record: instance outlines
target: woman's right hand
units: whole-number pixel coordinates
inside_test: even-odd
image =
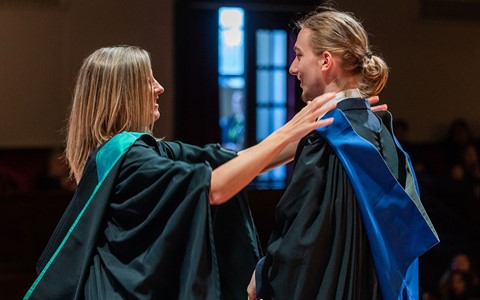
[[[335,107],[335,105],[331,106],[325,104],[331,99],[329,95],[323,95],[325,96],[320,96],[313,100],[307,103],[308,109],[306,106],[302,111],[302,116],[300,113],[291,120],[291,122],[296,122],[298,118],[302,118],[309,113],[312,113],[312,117],[311,120],[316,120],[316,119]],[[262,171],[262,173],[279,166],[287,163],[293,160],[296,149],[300,138],[309,133],[310,129],[309,127],[307,131],[298,135],[299,138],[291,142],[281,151],[279,155],[274,158]],[[325,126],[331,123],[332,119],[330,118],[316,123],[316,124],[313,128],[314,130],[316,126]],[[296,127],[297,125],[292,123],[287,126],[292,126]],[[238,152],[238,155],[242,155],[244,150]],[[316,106],[319,107],[317,111],[315,111]],[[300,121],[310,121],[305,119],[304,119]],[[320,113],[320,115],[316,114]]]
[[[317,128],[329,125],[333,122],[333,118],[322,119],[318,119],[319,116],[322,116],[336,107],[336,103],[326,103],[335,97],[335,93],[326,93],[308,102],[306,106],[301,110],[288,122],[273,134],[285,134],[288,143],[294,142],[299,140],[307,134]]]
[[[242,189],[260,173],[288,146],[299,141],[303,137],[316,128],[329,125],[333,122],[333,118],[330,118],[318,120],[318,117],[333,109],[336,105],[335,103],[324,105],[327,101],[332,100],[335,95],[334,93],[328,93],[314,99],[310,102],[288,122],[283,126],[271,134],[258,144],[242,151],[240,155],[213,170],[210,182],[210,204],[215,205],[221,204],[225,202]]]

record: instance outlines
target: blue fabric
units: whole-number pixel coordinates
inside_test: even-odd
[[[418,299],[418,257],[439,242],[438,237],[418,197],[418,187],[408,155],[403,151],[395,138],[396,145],[405,155],[414,183],[413,187],[404,189],[393,176],[379,153],[375,147],[356,133],[341,110],[335,109],[324,116],[324,118],[334,117],[335,121],[329,126],[317,129],[317,132],[325,138],[334,150],[348,174],[356,195],[369,240],[376,270],[383,296],[385,300],[396,299]]]

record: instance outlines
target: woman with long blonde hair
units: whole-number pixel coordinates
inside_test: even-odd
[[[294,147],[299,139],[314,129],[332,123],[332,118],[316,120],[335,105],[324,105],[334,94],[327,94],[314,99],[291,120],[260,143],[239,153],[228,151],[215,144],[198,147],[179,142],[168,142],[152,137],[152,124],[160,118],[158,99],[165,89],[154,79],[148,51],[132,46],[117,46],[99,49],[86,58],[78,75],[68,127],[66,154],[73,176],[78,183],[77,191],[54,232],[37,266],[39,274],[24,299],[244,299],[250,274],[260,254],[259,247],[247,202],[238,193],[262,171],[292,159]],[[236,278],[235,282],[225,282],[226,278]],[[228,224],[220,223],[219,219],[228,220]]]

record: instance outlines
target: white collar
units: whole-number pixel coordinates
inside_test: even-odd
[[[333,99],[327,102],[328,103],[332,103],[332,102],[336,103],[340,103],[339,102],[349,98],[362,98],[360,91],[356,88],[354,89],[350,89],[337,93]]]
[[[324,104],[321,106],[325,106],[328,105],[332,103],[336,103],[337,104],[342,101],[349,98],[362,98],[362,96],[360,92],[357,88],[353,89],[350,89],[343,91],[337,93],[334,98],[328,101]],[[317,118],[320,119],[326,114],[322,114],[322,115]]]

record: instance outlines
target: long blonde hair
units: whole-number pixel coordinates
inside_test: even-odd
[[[338,11],[331,6],[320,6],[315,11],[311,12],[295,22],[296,29],[307,28],[311,30],[311,45],[315,54],[319,55],[326,51],[330,52],[338,57],[343,71],[348,76],[358,77],[358,87],[363,97],[368,97],[379,94],[386,84],[389,72],[388,67],[384,60],[378,55],[374,55],[370,46],[367,34],[360,22],[352,14]]]
[[[152,79],[150,55],[147,51],[133,46],[116,46],[98,49],[85,59],[78,75],[74,92],[72,106],[67,129],[67,136],[65,153],[73,176],[79,182],[89,155],[92,151],[115,135],[123,131],[151,132],[153,125],[152,109],[148,106],[152,98],[151,77]]]

